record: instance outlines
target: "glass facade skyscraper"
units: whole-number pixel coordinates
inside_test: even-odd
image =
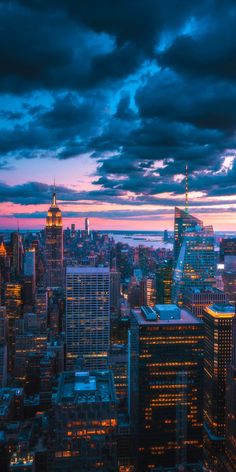
[[[203,222],[199,219],[192,215],[188,213],[188,211],[175,207],[174,231],[174,244],[173,253],[174,267],[177,262],[182,245],[185,235],[186,231],[187,231],[191,228],[195,227],[197,224],[199,227],[203,227]]]
[[[202,227],[197,225],[185,232],[183,241],[173,275],[172,300],[175,303],[182,303],[183,299],[184,290],[191,287],[195,287],[202,288],[215,285],[215,263],[214,240],[214,235],[212,227]]]

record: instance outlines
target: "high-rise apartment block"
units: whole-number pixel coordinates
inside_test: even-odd
[[[83,365],[88,369],[103,369],[107,367],[107,357],[109,348],[110,334],[110,275],[109,268],[105,267],[100,267],[82,266],[80,267],[67,267],[66,276],[66,335],[67,357],[67,369],[73,368],[76,364],[76,360],[80,359]]]

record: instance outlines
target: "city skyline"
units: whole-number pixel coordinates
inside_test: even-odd
[[[134,10],[131,0],[111,8],[110,2],[103,0],[99,7],[91,1],[84,5],[71,2],[29,2],[25,0],[1,3],[1,10],[4,27],[0,30],[3,64],[0,80],[1,105],[0,110],[0,228],[42,228],[50,199],[54,179],[65,226],[74,223],[81,228],[83,218],[90,217],[94,229],[113,229],[154,230],[173,229],[173,206],[184,206],[186,161],[189,167],[189,205],[193,214],[213,225],[215,230],[233,230],[236,207],[235,161],[236,93],[234,64],[236,44],[234,28],[236,6],[231,0],[215,4],[210,1],[183,2],[179,6],[174,0],[137,2]]]

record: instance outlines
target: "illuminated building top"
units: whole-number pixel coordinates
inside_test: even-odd
[[[56,193],[54,192],[52,196],[52,203],[48,211],[46,221],[46,227],[50,227],[54,226],[58,227],[62,227],[62,215],[61,211],[57,205],[56,197]]]
[[[212,317],[215,318],[221,319],[234,318],[235,314],[235,308],[231,305],[227,305],[215,304],[211,306],[205,308],[206,313]]]

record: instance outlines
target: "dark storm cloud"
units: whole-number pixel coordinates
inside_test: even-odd
[[[202,31],[196,31],[192,34],[183,34],[178,36],[173,40],[172,44],[158,55],[159,62],[162,66],[174,69],[181,74],[184,73],[195,77],[197,76],[204,77],[208,76],[214,79],[235,80],[236,76],[235,58],[236,52],[236,32],[235,28],[236,14],[236,5],[234,1],[228,1],[220,2],[214,2],[214,9],[210,10],[206,16]]]
[[[39,182],[29,182],[13,186],[7,185],[1,182],[0,183],[0,202],[7,202],[18,203],[23,205],[27,205],[43,203],[48,203],[51,201],[51,197],[53,189],[53,187],[43,183]],[[56,189],[60,194],[60,200],[68,200],[72,201],[78,199],[78,193],[68,188],[61,186],[57,186]]]
[[[235,193],[235,166],[227,171],[222,168],[225,155],[230,152],[234,155],[236,122],[236,7],[235,2],[228,0],[223,2],[178,0],[137,0],[122,0],[118,2],[89,0],[85,2],[72,0],[20,0],[0,3],[2,22],[0,33],[0,85],[2,93],[8,93],[11,100],[21,101],[20,110],[1,109],[0,117],[3,122],[0,139],[0,152],[3,168],[7,169],[6,161],[7,157],[54,157],[60,159],[68,159],[87,153],[98,161],[97,174],[94,178],[94,190],[75,194],[65,191],[61,200],[110,202],[123,204],[126,192],[137,193],[136,198],[129,201],[138,205],[155,202],[154,194],[169,192],[176,196],[183,192],[184,184],[174,179],[174,175],[185,173],[185,162],[189,162],[191,190],[205,191],[209,196],[231,195]],[[27,188],[25,196],[9,192],[9,200],[25,202],[30,198]],[[48,201],[47,189],[40,194],[35,187],[35,203]],[[51,99],[44,98],[41,104],[34,103],[36,93],[47,94]],[[3,202],[9,191],[3,189]]]

